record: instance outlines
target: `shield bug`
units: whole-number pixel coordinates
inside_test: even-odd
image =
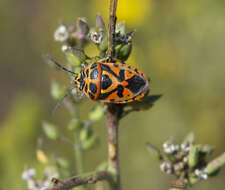
[[[73,74],[74,78],[75,87],[79,88],[79,90],[83,92],[88,98],[94,101],[98,101],[103,102],[119,104],[126,103],[138,100],[148,93],[149,89],[149,80],[143,72],[136,68],[125,63],[115,60],[109,61],[111,62],[106,61],[107,59],[94,62],[84,67],[79,74],[73,72],[69,70],[62,66],[49,56],[48,59],[62,70],[69,73]]]

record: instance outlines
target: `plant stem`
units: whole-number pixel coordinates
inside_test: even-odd
[[[223,166],[225,165],[225,151],[224,153],[212,161],[207,165],[207,170],[208,174],[212,174],[222,167]]]
[[[108,170],[114,175],[114,179],[116,184],[116,186],[115,190],[120,190],[120,178],[119,159],[119,151],[118,132],[119,120],[122,113],[122,109],[121,105],[117,105],[109,104],[107,108],[106,116],[107,120],[108,132],[108,157],[109,155],[108,162],[109,166]]]
[[[107,55],[110,59],[111,58],[114,56],[114,40],[115,34],[116,18],[116,12],[117,4],[118,0],[110,0],[110,4],[109,17],[108,34],[108,48]]]
[[[53,178],[54,187],[47,190],[68,190],[74,187],[75,187],[88,184],[94,184],[98,181],[107,180],[109,183],[111,187],[115,186],[114,181],[110,172],[106,171],[97,171],[99,172],[95,172],[79,176],[76,176],[71,178],[64,181],[61,181],[57,179]]]
[[[80,141],[80,131],[79,131],[75,133],[75,154],[76,162],[77,172],[80,174],[84,173],[83,172],[83,154],[82,145]],[[79,106],[77,103],[74,107],[74,114],[76,119],[79,119]]]
[[[123,109],[124,108],[120,105],[112,104],[108,104],[107,107],[106,113],[108,132],[108,157],[109,171],[113,174],[116,186],[115,186],[114,190],[119,190],[121,189],[120,180],[119,157],[119,151],[118,132],[119,120],[121,116]],[[115,35],[116,17],[117,0],[110,0],[109,22],[108,29],[108,46],[107,57],[111,60],[114,55],[114,39]]]

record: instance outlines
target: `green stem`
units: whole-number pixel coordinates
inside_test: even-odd
[[[80,174],[84,173],[83,172],[83,154],[82,145],[79,139],[80,133],[76,133],[78,134],[75,134],[75,139],[77,139],[75,147],[75,152],[76,162],[77,172]]]
[[[84,173],[83,172],[83,153],[82,144],[80,140],[80,131],[75,133],[75,154],[76,162],[77,172],[80,174]],[[74,112],[75,118],[79,120],[80,116],[79,111],[79,106],[77,103],[74,107]]]
[[[214,173],[215,172],[223,166],[225,165],[225,151],[224,153],[212,161],[207,165],[207,171],[209,175]]]

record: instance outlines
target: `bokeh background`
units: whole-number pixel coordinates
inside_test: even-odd
[[[176,0],[119,0],[117,16],[119,21],[125,20],[128,26],[128,30],[136,29],[132,55],[127,62],[139,68],[151,77],[151,94],[164,94],[151,110],[144,112],[132,113],[121,121],[120,134],[120,149],[121,171],[123,187],[130,190],[140,189],[145,190],[154,189],[161,190],[166,189],[171,178],[165,175],[159,170],[157,161],[153,159],[146,150],[145,143],[149,142],[160,147],[168,138],[173,137],[179,142],[188,132],[193,131],[196,135],[198,143],[215,145],[216,150],[212,158],[218,155],[225,150],[225,56],[225,0],[188,0],[184,1]],[[0,0],[0,7],[0,112],[0,190],[13,189],[22,190],[26,189],[25,182],[20,178],[24,167],[34,167],[41,171],[43,166],[37,161],[36,155],[37,139],[41,137],[44,142],[43,147],[47,155],[59,155],[71,161],[74,168],[74,154],[71,148],[62,143],[50,141],[44,136],[40,126],[43,120],[48,120],[57,124],[66,136],[72,136],[63,128],[70,118],[69,113],[62,106],[53,117],[51,113],[56,103],[50,96],[50,83],[53,78],[68,87],[71,85],[64,74],[49,68],[43,61],[43,55],[48,53],[63,63],[65,59],[58,43],[53,41],[53,32],[62,20],[67,24],[74,23],[77,17],[86,17],[90,25],[94,25],[96,13],[99,13],[107,21],[109,0],[41,0],[37,1],[19,0]],[[95,124],[95,131],[101,138],[101,147],[85,154],[85,171],[91,171],[106,158],[107,154],[105,119]],[[225,189],[225,171],[223,170],[219,176],[195,185],[192,189],[204,190]],[[88,101],[82,105],[81,117],[85,119],[87,110],[93,103]]]

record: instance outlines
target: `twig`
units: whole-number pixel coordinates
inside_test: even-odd
[[[111,58],[114,56],[114,40],[115,34],[116,18],[117,20],[116,16],[116,12],[117,4],[118,0],[110,0],[110,10],[109,17],[108,34],[108,48],[107,55],[110,59]]]
[[[54,187],[47,190],[68,190],[75,187],[87,184],[94,184],[98,181],[107,180],[109,183],[111,187],[113,187],[115,186],[114,181],[110,172],[106,171],[100,171],[91,173],[81,176],[76,176],[71,178],[64,181],[61,181],[57,179],[53,178],[52,180],[54,184]]]
[[[121,106],[122,105],[117,105],[109,104],[107,108],[106,117],[107,117],[108,135],[108,151],[109,161],[108,159],[109,165],[109,171],[111,171],[114,176],[114,177],[116,184],[116,189],[114,190],[120,190],[120,178],[119,159],[119,151],[118,132],[119,120],[121,117],[121,116],[123,109]]]
[[[119,153],[118,132],[119,120],[121,117],[123,111],[123,107],[121,105],[109,104],[108,104],[106,112],[108,131],[108,154],[109,158],[108,159],[109,167],[109,171],[114,175],[114,179],[116,184],[115,190],[120,190],[120,179],[119,158]],[[107,56],[110,60],[114,55],[114,39],[115,35],[116,17],[117,0],[110,0],[110,11],[109,15],[108,36],[108,47]]]

